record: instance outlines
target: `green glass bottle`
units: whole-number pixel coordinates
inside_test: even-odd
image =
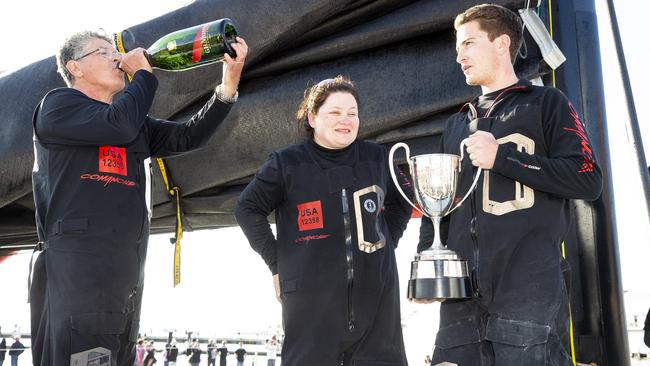
[[[211,63],[222,61],[226,52],[233,58],[237,56],[230,44],[236,42],[237,30],[230,19],[224,18],[207,23],[176,31],[162,37],[147,49],[146,55],[152,67],[170,71],[180,71]]]

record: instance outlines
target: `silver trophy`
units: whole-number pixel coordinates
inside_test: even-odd
[[[411,267],[411,275],[408,286],[408,299],[415,299],[442,300],[452,298],[468,298],[472,296],[472,289],[467,262],[459,258],[455,252],[446,248],[442,243],[440,237],[440,224],[442,217],[450,213],[462,204],[475,187],[481,172],[479,167],[469,190],[459,202],[454,207],[454,202],[458,177],[461,170],[465,140],[460,143],[461,156],[450,154],[427,154],[410,157],[409,147],[403,143],[397,143],[391,149],[389,155],[389,165],[392,178],[399,191],[409,204],[422,214],[432,219],[435,231],[435,238],[432,246],[428,249],[416,254]],[[396,177],[394,169],[393,158],[395,151],[400,148],[404,148],[414,186],[415,197],[420,207],[418,207],[404,194]]]

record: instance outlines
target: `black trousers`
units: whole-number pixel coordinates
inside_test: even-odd
[[[394,273],[381,292],[380,296],[371,296],[379,299],[378,304],[363,303],[364,296],[357,293],[355,300],[360,301],[355,305],[356,327],[350,332],[347,319],[348,310],[344,292],[339,289],[312,291],[303,291],[299,289],[288,292],[283,288],[282,302],[285,336],[282,352],[282,366],[332,366],[336,365],[355,366],[407,366],[401,325],[398,275]]]
[[[441,323],[436,339],[436,345],[432,359],[432,365],[447,361],[462,366],[572,366],[570,352],[568,299],[563,279],[548,287],[532,286],[525,289],[510,288],[507,292],[513,296],[497,304],[485,305],[480,299],[458,300],[447,300],[441,304]],[[532,287],[537,292],[534,299],[527,294]],[[540,296],[546,299],[545,304],[534,303]]]
[[[35,262],[30,293],[32,348],[33,364],[43,366],[69,366],[72,359],[97,348],[102,348],[90,357],[101,358],[98,364],[133,366],[134,361],[134,350],[138,332],[142,292],[143,272],[147,241],[131,245],[115,245],[112,241],[99,244],[95,240],[91,246],[87,240],[54,241],[38,257]]]

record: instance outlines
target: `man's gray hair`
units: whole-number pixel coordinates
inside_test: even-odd
[[[113,44],[113,40],[103,33],[96,31],[83,31],[74,34],[67,38],[63,45],[61,46],[56,55],[58,71],[61,75],[68,86],[72,86],[74,83],[74,76],[67,70],[66,65],[70,60],[74,60],[82,55],[84,47],[93,39],[102,39],[112,44]]]

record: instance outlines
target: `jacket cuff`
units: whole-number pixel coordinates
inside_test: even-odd
[[[272,273],[272,275],[276,275],[278,273],[277,266],[277,262],[274,262],[268,266]]]
[[[158,86],[158,80],[156,76],[152,73],[142,69],[137,71],[136,72],[133,76],[133,80],[138,79],[142,79],[143,83],[152,88],[155,90]]]
[[[222,102],[228,104],[233,104],[237,102],[238,98],[238,91],[236,91],[235,95],[231,97],[230,96],[226,96],[222,91],[222,84],[220,84],[215,88],[215,92],[217,99],[218,99]]]
[[[507,168],[506,166],[507,162],[507,158],[511,153],[511,147],[500,144],[498,147],[497,152],[493,166],[492,171],[499,173],[503,173]]]

